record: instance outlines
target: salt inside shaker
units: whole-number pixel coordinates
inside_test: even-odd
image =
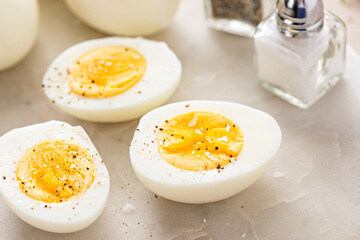
[[[345,24],[337,17],[331,13],[324,10],[322,0],[277,0],[276,12],[259,24],[254,36],[255,50],[255,64],[258,80],[263,87],[285,100],[301,108],[306,109],[320,98],[333,86],[342,78],[345,66],[346,34]]]

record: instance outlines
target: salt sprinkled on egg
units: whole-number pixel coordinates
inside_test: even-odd
[[[66,50],[53,61],[43,78],[43,90],[47,97],[58,107],[72,116],[88,121],[107,122],[127,121],[141,116],[150,110],[159,106],[171,96],[177,87],[180,81],[182,68],[179,60],[172,50],[163,42],[158,42],[141,38],[108,37],[108,38],[90,40],[75,45]],[[170,73],[165,69],[171,69]]]
[[[85,228],[95,221],[104,209],[109,194],[110,180],[107,170],[100,156],[84,130],[80,127],[73,127],[66,123],[57,121],[51,121],[45,123],[37,124],[13,130],[0,137],[0,167],[3,177],[0,181],[0,194],[8,206],[22,219],[29,224],[40,229],[51,232],[64,233],[78,231]]]
[[[274,158],[280,146],[281,140],[281,131],[276,121],[269,114],[235,103],[216,101],[189,101],[170,104],[151,111],[141,118],[130,147],[130,157],[135,174],[143,184],[153,192],[171,200],[188,203],[206,203],[221,200],[240,192],[255,182],[267,168]]]

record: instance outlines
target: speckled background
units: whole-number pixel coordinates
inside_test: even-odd
[[[0,135],[14,128],[55,119],[68,122],[73,125],[82,125],[90,136],[106,164],[111,176],[111,189],[108,203],[101,217],[85,230],[70,234],[54,234],[35,229],[21,220],[0,200],[0,240],[17,239],[88,239],[214,239],[297,239],[301,240],[308,239],[360,239],[360,69],[360,57],[353,51],[349,51],[346,78],[309,110],[304,111],[292,106],[259,87],[254,79],[252,61],[253,49],[252,40],[211,30],[206,27],[202,1],[183,0],[173,23],[169,29],[150,38],[166,41],[183,63],[183,78],[178,90],[169,102],[194,99],[228,100],[248,105],[267,112],[277,119],[283,131],[283,143],[276,160],[263,177],[255,184],[241,193],[227,200],[211,204],[195,205],[177,203],[161,198],[155,198],[153,193],[144,188],[136,178],[131,168],[128,150],[138,120],[116,124],[99,124],[77,120],[56,109],[45,97],[41,89],[41,79],[49,64],[57,55],[70,46],[81,41],[105,36],[82,24],[71,14],[61,0],[40,0],[41,20],[39,37],[34,48],[25,60],[15,67],[0,74]],[[356,50],[360,52],[360,2],[356,0],[325,0],[325,6],[342,17],[348,23],[349,41]],[[135,206],[135,212],[127,214],[120,210],[127,202]],[[279,178],[272,177],[275,171],[282,171],[286,176]]]

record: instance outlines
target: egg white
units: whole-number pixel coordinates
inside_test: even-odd
[[[229,197],[243,190],[255,182],[263,173],[272,161],[280,146],[282,136],[280,128],[276,121],[268,114],[240,104],[228,102],[216,101],[188,101],[170,104],[156,109],[148,113],[141,118],[130,147],[130,155],[133,168],[140,181],[148,188],[155,193],[163,197],[176,201],[188,203],[203,203],[221,200]],[[230,163],[220,170],[216,169],[205,171],[189,171],[180,169],[169,164],[162,158],[158,150],[157,135],[158,130],[155,126],[161,127],[165,120],[169,120],[177,115],[193,111],[212,111],[220,114],[230,119],[239,126],[243,132],[244,138],[244,143],[243,148],[239,155]]]
[[[100,122],[114,122],[125,121],[137,118],[141,116],[150,110],[159,106],[165,102],[173,93],[179,84],[181,76],[181,64],[177,57],[164,42],[159,42],[138,38],[107,37],[109,38],[96,39],[83,42],[75,45],[66,50],[55,59],[50,66],[44,76],[43,81],[44,92],[49,99],[64,111],[73,116],[84,120]],[[114,96],[101,99],[90,98],[81,96],[72,92],[68,84],[67,79],[68,71],[78,58],[90,50],[107,46],[127,46],[133,48],[142,54],[146,60],[147,64],[147,68],[144,77],[134,86],[128,90],[120,94]]]
[[[12,130],[4,135],[0,139],[0,194],[9,207],[13,210],[16,215],[29,224],[40,229],[51,232],[64,233],[77,231],[86,227],[96,220],[104,209],[109,194],[110,180],[106,167],[97,151],[85,131],[79,126],[73,127],[66,123],[58,121],[51,121],[43,123],[29,126]],[[16,178],[16,171],[18,162],[23,155],[28,149],[37,144],[44,141],[57,139],[62,140],[71,140],[88,149],[89,153],[93,158],[96,170],[94,182],[84,194],[72,200],[61,203],[47,203],[33,199],[23,193],[19,187],[19,183]]]

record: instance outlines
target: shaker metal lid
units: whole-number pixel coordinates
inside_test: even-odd
[[[277,5],[276,9],[277,17],[277,23],[279,31],[288,37],[293,38],[306,38],[315,34],[321,30],[323,26],[324,13],[324,9],[322,0],[277,0]]]

